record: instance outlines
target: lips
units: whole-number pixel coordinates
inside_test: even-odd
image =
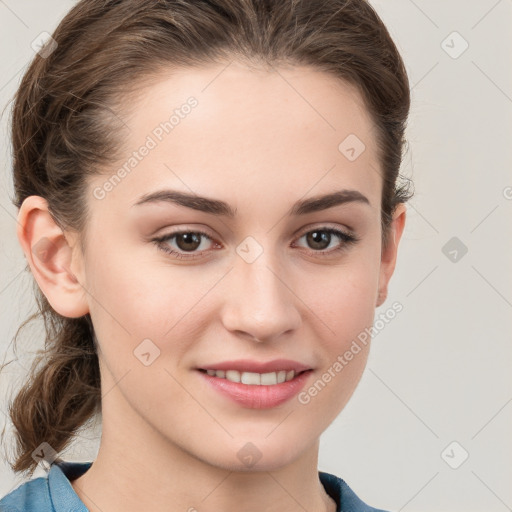
[[[308,365],[288,359],[277,359],[266,362],[261,362],[253,360],[241,359],[236,360],[226,361],[205,365],[198,367],[199,370],[236,370],[240,372],[264,373],[277,372],[281,370],[285,370],[287,371],[294,370],[296,374],[312,369],[312,367]]]
[[[285,382],[269,385],[253,385],[237,382],[233,382],[227,379],[209,375],[205,372],[198,369],[197,373],[202,381],[206,384],[207,388],[206,393],[210,389],[240,406],[253,409],[267,409],[279,406],[290,400],[302,390],[313,373],[313,370],[303,371],[290,380]]]

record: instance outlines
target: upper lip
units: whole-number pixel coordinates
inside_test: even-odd
[[[287,359],[277,359],[266,362],[260,362],[252,360],[242,359],[227,361],[220,362],[199,367],[198,369],[209,370],[236,370],[240,372],[245,372],[264,373],[275,372],[280,370],[284,370],[288,371],[293,370],[297,373],[307,370],[312,369],[310,366],[303,364],[299,362]]]

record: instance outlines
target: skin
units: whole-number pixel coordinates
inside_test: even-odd
[[[44,198],[29,196],[20,208],[18,236],[36,280],[54,309],[64,316],[77,317],[90,312],[98,342],[102,389],[102,436],[98,456],[90,470],[71,484],[90,511],[185,511],[193,507],[201,511],[335,511],[336,505],[318,479],[319,437],[343,409],[356,388],[367,361],[369,344],[306,405],[294,398],[277,407],[260,410],[239,406],[208,387],[196,370],[199,366],[242,357],[262,361],[283,357],[309,364],[314,370],[304,389],[311,387],[374,319],[375,307],[384,303],[405,222],[405,204],[394,213],[389,246],[381,248],[380,205],[382,182],[372,122],[356,89],[325,73],[304,66],[263,70],[232,62],[227,68],[225,64],[169,71],[146,87],[126,121],[130,129],[124,139],[127,157],[144,143],[149,133],[192,95],[199,104],[101,201],[92,192],[118,169],[91,178],[86,195],[91,214],[86,252],[81,254],[74,231],[63,232],[51,219]],[[223,200],[237,210],[233,220],[168,203],[133,206],[143,194],[168,188]],[[194,260],[179,259],[160,250],[151,238],[184,228],[206,230],[213,241],[202,238]],[[287,213],[295,201],[345,188],[357,190],[371,203],[353,202],[294,218]],[[313,245],[304,234],[326,226],[353,231],[361,240],[325,257],[320,255],[344,244],[334,234],[323,246]],[[337,148],[349,134],[356,134],[367,148],[355,161],[349,161]],[[238,255],[236,248],[250,235],[262,246],[263,253],[251,264]],[[134,356],[134,350],[148,337],[160,350],[160,355],[147,367]],[[262,457],[250,468],[236,455],[248,441],[255,445]],[[35,257],[30,248],[43,238],[54,248],[43,258]],[[166,245],[186,254],[184,241],[174,237]]]

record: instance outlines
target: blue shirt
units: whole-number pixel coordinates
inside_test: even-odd
[[[80,463],[60,461],[53,464],[45,477],[39,477],[23,483],[0,500],[0,512],[89,512],[74,490],[70,482],[80,476],[88,470],[93,462]],[[373,508],[367,505],[353,492],[345,481],[340,478],[328,473],[319,471],[319,478],[326,491],[337,503],[337,512],[387,512],[382,510]]]

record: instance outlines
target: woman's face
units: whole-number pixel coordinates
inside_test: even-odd
[[[126,158],[104,175],[95,175],[86,194],[91,216],[87,229],[87,247],[83,260],[73,261],[73,271],[86,291],[80,299],[87,302],[99,344],[102,384],[104,436],[111,434],[112,443],[123,429],[144,442],[145,451],[173,446],[213,465],[241,470],[256,461],[255,467],[270,469],[289,463],[313,445],[350,399],[365,367],[369,346],[354,339],[372,325],[379,291],[384,291],[394,266],[395,245],[381,254],[380,208],[382,181],[372,123],[356,90],[328,75],[305,67],[260,71],[234,63],[195,69],[174,70],[146,88],[127,119]],[[312,369],[289,399],[268,387],[267,402],[257,397],[242,402],[217,390],[200,369],[239,359],[267,362],[283,358]],[[399,240],[405,216],[393,224]],[[311,201],[340,191],[338,197],[329,201]],[[175,201],[172,194],[184,195]]]

